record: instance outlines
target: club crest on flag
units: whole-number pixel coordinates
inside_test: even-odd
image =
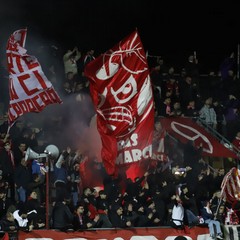
[[[137,31],[135,31],[117,44],[112,48],[88,64],[85,69],[85,75],[90,79],[90,90],[97,114],[97,126],[103,143],[102,156],[103,161],[108,158],[112,168],[115,164],[120,164],[136,162],[151,156],[151,146],[154,122],[153,96],[147,61],[141,41]]]

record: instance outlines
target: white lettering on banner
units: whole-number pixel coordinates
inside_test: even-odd
[[[135,149],[127,150],[122,152],[118,155],[116,160],[116,164],[120,164],[136,162],[142,160],[144,157],[144,159],[148,159],[152,154],[152,145],[148,145],[150,146],[147,146],[143,149]]]
[[[173,130],[174,131],[183,137],[189,140],[195,141],[196,139],[201,138],[202,138],[204,142],[208,145],[208,149],[204,148],[203,147],[203,151],[207,152],[211,154],[213,153],[213,147],[211,143],[208,138],[197,130],[187,125],[182,124],[177,122],[172,121],[171,123],[171,127]],[[192,131],[192,132],[196,134],[194,136],[190,136],[185,133],[183,133],[179,128],[178,130],[178,126],[185,128]]]
[[[126,140],[121,140],[117,142],[118,150],[118,151],[123,149],[126,148],[134,146],[137,146],[138,142],[138,135],[139,134],[135,133],[131,135],[130,138],[124,139]]]
[[[54,240],[51,238],[25,238],[25,240]]]
[[[179,237],[177,236],[167,236],[169,237],[165,238],[165,240],[175,240],[176,237]],[[192,240],[192,238],[188,236],[184,236],[186,235],[183,236],[187,239],[185,240]]]
[[[36,58],[32,56],[26,55],[27,56],[23,56],[15,52],[15,53],[7,51],[7,57],[9,69],[10,73],[15,74],[17,74],[25,72],[25,71],[33,69],[37,67],[40,67],[40,65]]]
[[[54,240],[51,238],[27,238],[24,240]],[[79,238],[66,238],[68,239],[64,238],[63,240],[89,240],[85,238],[81,238],[77,237]],[[106,239],[95,239],[98,240],[108,240]]]
[[[142,158],[147,159],[152,156],[152,145],[149,145],[142,149],[136,148],[132,148],[135,147],[138,145],[138,135],[139,134],[135,133],[128,138],[124,140],[121,140],[117,142],[118,151],[125,150],[121,152],[118,155],[116,162],[116,164],[120,164],[136,162],[142,160]],[[129,148],[131,149],[126,149]]]
[[[14,103],[11,103],[9,106],[9,119],[12,121],[14,121],[17,117],[22,115],[27,112],[33,111],[35,112],[39,112],[46,106],[50,103],[54,103],[59,100],[59,98],[56,94],[54,90],[55,89],[47,89],[47,90],[31,98]]]
[[[160,239],[156,237],[152,235],[153,236],[144,236],[136,235],[138,236],[133,236],[129,239],[132,240],[158,240]],[[210,236],[209,234],[199,234],[201,235],[197,235],[197,240],[208,240]],[[25,240],[53,240],[55,239],[49,238],[25,238]],[[78,238],[61,238],[64,240],[89,240],[86,238],[76,237]],[[176,237],[180,235],[172,235],[174,236],[169,236],[161,240],[175,240]],[[124,238],[120,237],[116,237],[112,239],[115,240],[125,240]],[[188,240],[192,240],[194,239],[189,236],[182,235]],[[234,237],[228,239],[239,240],[238,235],[237,235]],[[106,238],[96,238],[96,240],[109,240]]]
[[[132,240],[157,240],[159,239],[154,236],[133,236],[129,239]],[[209,239],[209,234],[206,234],[202,235],[198,235],[197,240],[205,240]],[[49,238],[25,238],[25,240],[53,240],[55,239]],[[65,238],[62,240],[87,240],[89,239],[83,238]],[[163,240],[173,240],[178,236],[168,236],[168,237]],[[124,238],[118,237],[116,238],[112,239],[114,240],[124,240]],[[183,236],[188,240],[193,240],[192,238],[188,236]],[[101,238],[102,239],[95,239],[98,240],[107,240],[109,239],[105,239]],[[238,236],[237,238],[233,238],[233,240],[238,240]]]
[[[152,236],[133,236],[129,239],[132,240],[159,240],[156,237]],[[24,240],[54,240],[51,238],[27,238]],[[65,238],[62,240],[87,240],[89,239],[83,238]],[[114,240],[124,240],[124,238],[118,237],[116,238],[112,239]],[[101,239],[103,238],[99,239],[99,238],[95,240],[108,240],[106,239]],[[189,239],[191,239],[190,237]]]
[[[68,239],[64,238],[64,240],[89,240],[85,238],[81,238],[77,237],[79,238],[66,238]],[[102,240],[108,240],[106,239],[101,239]],[[99,239],[97,239],[97,240],[101,240]]]
[[[129,239],[132,240],[159,240],[154,236],[133,236]]]
[[[35,94],[43,89],[46,89],[51,87],[50,83],[47,80],[45,76],[41,71],[37,70],[35,71],[30,72],[32,73],[22,74],[21,76],[15,77],[10,76],[10,89],[11,93],[14,93],[11,98],[12,101],[16,101],[20,99],[24,99]],[[32,83],[34,79],[34,84],[32,84]]]

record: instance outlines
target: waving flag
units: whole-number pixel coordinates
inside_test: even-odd
[[[221,194],[222,198],[231,203],[239,199],[240,191],[240,170],[235,167],[233,167],[225,176],[222,182],[221,187]]]
[[[86,65],[85,70],[85,75],[90,79],[90,90],[97,114],[97,127],[101,137],[102,143],[102,160],[106,169],[109,174],[114,174],[116,169],[116,165],[122,165],[135,163],[150,157],[152,153],[152,142],[154,123],[154,114],[152,89],[149,75],[149,71],[145,54],[138,32],[134,32],[118,43],[114,47]]]
[[[7,58],[9,77],[9,86],[10,102],[8,111],[8,115],[9,125],[12,125],[16,119],[25,113],[30,112],[39,112],[43,110],[47,105],[55,103],[60,103],[62,102],[60,98],[54,89],[50,81],[46,77],[37,59],[33,56],[28,55],[25,48],[25,43],[27,31],[26,29],[21,29],[16,31],[12,34],[8,40],[6,54],[7,52]]]

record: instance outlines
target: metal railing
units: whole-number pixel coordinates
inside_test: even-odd
[[[198,117],[196,122],[198,125],[202,125],[209,133],[219,141],[219,143],[223,144],[223,145],[232,151],[238,156],[239,156],[239,152],[238,148],[231,143],[227,138],[220,134],[217,130],[205,123],[202,119]]]

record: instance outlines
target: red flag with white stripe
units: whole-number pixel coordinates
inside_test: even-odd
[[[41,112],[47,105],[55,103],[62,103],[62,101],[53,87],[51,83],[47,78],[43,72],[39,62],[36,57],[28,55],[25,46],[25,42],[27,33],[27,29],[21,29],[14,32],[9,38],[7,44],[7,51],[6,49],[8,67],[9,77],[9,88],[10,100],[8,112],[8,117],[9,125],[13,124],[17,118],[28,112]]]
[[[240,170],[235,167],[233,167],[225,176],[222,182],[221,187],[221,194],[222,198],[231,203],[238,199],[240,191]]]
[[[108,51],[86,65],[85,70],[85,75],[89,78],[91,95],[97,112],[97,127],[101,137],[102,143],[102,160],[106,169],[109,174],[114,174],[116,169],[116,165],[120,166],[127,164],[132,164],[148,158],[152,155],[152,142],[154,123],[154,113],[152,88],[149,75],[149,71],[144,49],[137,31],[136,30]]]

